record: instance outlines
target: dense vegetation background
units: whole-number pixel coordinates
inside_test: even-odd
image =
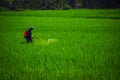
[[[119,65],[120,59],[120,19],[120,0],[0,0],[0,58],[0,80],[120,80],[120,63]],[[29,44],[25,44],[25,40],[23,37],[23,33],[30,25],[34,26],[33,35],[34,39],[33,43]],[[54,39],[57,41],[49,44],[49,42],[50,39]]]
[[[120,16],[120,11],[118,10],[94,10],[89,9],[91,10],[84,9],[86,10],[46,10],[24,11],[10,11],[0,12],[0,80],[120,80],[120,75],[119,77],[120,71]],[[22,44],[21,42],[25,42],[25,39],[23,37],[23,32],[31,25],[35,26],[34,27],[33,34],[34,39],[32,44],[25,44],[27,43]],[[49,39],[55,39],[58,41],[54,43],[48,43]]]
[[[103,9],[114,8],[120,8],[120,0],[0,0],[0,8],[1,12],[3,10],[21,10],[32,9],[36,10],[41,9],[43,10],[44,8],[44,10],[49,9],[55,10],[56,9],[65,9],[63,10],[68,9],[72,9],[87,8]]]

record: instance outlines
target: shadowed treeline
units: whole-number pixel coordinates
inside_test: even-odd
[[[107,9],[120,8],[120,0],[0,0],[0,10],[23,10],[27,9],[38,10],[40,9],[45,10],[51,9],[50,10],[62,9],[66,10],[67,9],[78,9],[83,8],[98,9]]]

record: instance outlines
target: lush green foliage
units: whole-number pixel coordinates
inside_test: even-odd
[[[78,9],[82,8],[97,9],[115,9],[120,8],[120,1],[118,0],[108,0],[110,1],[106,0],[1,0],[0,3],[0,7],[4,8],[2,9],[0,9],[0,11],[2,11],[6,10],[7,7],[9,10],[24,10],[28,9],[37,10],[42,10],[40,9],[44,10],[42,9],[47,10],[56,10],[60,9],[58,10],[63,9],[63,10],[70,9]]]
[[[116,15],[114,10],[110,10],[112,14],[108,14],[108,16],[112,17],[112,19],[106,18],[100,16],[89,10],[75,11],[69,10],[71,11],[49,11],[15,12],[8,12],[0,13],[0,48],[0,80],[119,80],[120,78],[119,76],[120,72],[120,63],[119,65],[120,59],[120,24],[120,20],[118,19],[114,19],[114,15]],[[25,41],[23,37],[23,33],[25,29],[26,29],[31,25],[35,26],[34,27],[33,34],[34,38],[34,42],[29,44],[25,43],[25,44],[20,43]],[[48,39],[57,39],[57,42],[52,44],[47,45],[46,43]],[[91,14],[91,18],[80,18],[79,16],[83,15],[87,17],[88,15],[86,14]],[[73,13],[74,15],[76,11],[77,12],[75,16],[71,16]],[[102,13],[107,15],[103,9]],[[97,18],[96,18],[93,16],[97,16]]]
[[[24,11],[18,12],[20,11],[16,12],[17,11],[2,12],[0,14],[2,16],[28,16],[43,17],[69,17],[84,18],[116,18],[117,19],[118,18],[119,20],[120,16],[120,10],[119,9],[113,10],[98,10],[100,9],[93,10],[95,9],[91,10],[90,9],[88,10],[89,9],[84,10],[86,9],[83,9],[79,10],[52,10],[54,11],[48,10],[31,11],[27,10],[29,11]]]

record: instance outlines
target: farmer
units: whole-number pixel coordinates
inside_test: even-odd
[[[30,26],[30,28],[24,32],[24,38],[26,39],[27,43],[32,42],[32,34],[33,26]]]

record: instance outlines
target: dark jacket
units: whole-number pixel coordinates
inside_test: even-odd
[[[32,34],[31,30],[28,30],[27,32],[27,36],[25,37],[32,38]]]

